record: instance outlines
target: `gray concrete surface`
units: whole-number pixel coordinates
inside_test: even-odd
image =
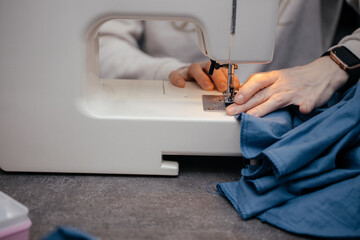
[[[243,239],[249,240],[272,239],[304,239],[263,223],[256,219],[243,221],[227,200],[215,193],[215,183],[238,180],[243,160],[230,158],[190,158],[180,158],[180,173],[178,177],[133,176],[101,175],[49,174],[7,173],[0,170],[0,190],[21,202],[29,208],[32,222],[31,233],[31,239],[40,239],[47,234],[57,226],[62,225],[70,226],[81,229],[101,239],[107,240],[118,239],[220,239]]]

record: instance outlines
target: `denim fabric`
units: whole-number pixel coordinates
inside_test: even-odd
[[[95,238],[90,235],[89,234],[77,229],[63,226],[64,227],[59,227],[44,238],[41,240],[97,240],[97,238]]]
[[[335,95],[325,108],[318,109],[307,115],[301,114],[294,106],[270,114],[262,118],[257,118],[244,113],[239,116],[241,127],[240,146],[244,157],[251,159],[257,159],[261,163],[256,166],[248,166],[242,170],[242,177],[238,182],[222,183],[217,185],[219,193],[227,197],[244,220],[254,217],[288,231],[299,234],[320,237],[360,237],[360,82],[345,93]]]

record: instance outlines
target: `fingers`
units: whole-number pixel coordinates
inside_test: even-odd
[[[276,110],[287,106],[290,105],[290,101],[289,96],[288,94],[280,93],[270,96],[269,98],[265,97],[265,101],[258,100],[262,98],[257,96],[257,94],[246,103],[243,105],[233,104],[229,106],[226,110],[227,115],[232,115],[239,114],[243,112],[245,112],[251,115],[258,117],[262,117]]]
[[[200,64],[198,63],[194,63],[190,65],[188,71],[189,77],[193,78],[197,82],[199,86],[205,90],[212,90],[214,89],[214,85],[209,77],[204,71]]]
[[[271,96],[268,100],[261,104],[247,111],[248,114],[258,117],[262,117],[276,110],[287,106],[290,105],[288,99],[288,97],[284,94],[276,94],[272,96]]]
[[[271,72],[254,74],[250,76],[250,78],[242,85],[237,94],[235,98],[235,102],[238,104],[242,104],[247,102],[251,97],[261,90],[269,86],[275,82],[277,80],[278,76],[278,72],[277,71],[273,71]]]
[[[169,79],[172,84],[178,87],[183,88],[185,87],[186,81],[179,73],[178,71],[172,71],[169,75]]]
[[[240,82],[237,76],[235,74],[234,76],[234,85],[235,89],[239,89],[240,87]]]
[[[227,90],[228,78],[228,69],[224,68],[219,68],[221,69],[215,69],[212,75],[210,76],[215,86],[218,91],[223,92]],[[238,78],[235,74],[234,76],[234,85],[235,89],[239,89],[240,85],[240,83]],[[207,62],[203,67],[204,71],[208,74],[209,74],[210,64],[210,62]]]
[[[218,71],[216,68],[211,76],[211,79],[215,85],[217,90],[221,92],[222,92],[226,91],[227,87],[227,76],[223,71],[219,69]],[[208,74],[209,74],[210,65],[210,61],[209,63],[208,61],[204,67],[204,71]]]
[[[271,97],[271,93],[268,88],[266,88],[258,92],[253,96],[246,102],[243,104],[236,104],[236,103],[229,106],[226,110],[226,111],[228,115],[232,115],[239,114],[243,112],[246,112],[251,109],[261,104],[266,101]]]
[[[234,76],[234,85],[235,89],[239,89],[240,87],[240,82],[237,76],[235,74]],[[223,72],[226,78],[226,82],[227,84],[228,73],[228,69],[224,68],[221,68],[221,69]]]
[[[218,91],[222,92],[226,91],[227,87],[228,71],[227,69],[222,69],[214,70],[212,77],[208,75],[210,66],[210,62],[203,62],[201,63],[194,63],[187,67],[182,68],[175,71],[172,71],[169,75],[169,79],[172,84],[176,86],[181,88],[185,87],[186,81],[192,80],[192,79],[196,81],[199,86],[205,90],[212,90],[216,87]],[[239,80],[235,74],[234,79],[234,86],[236,90],[241,86]]]

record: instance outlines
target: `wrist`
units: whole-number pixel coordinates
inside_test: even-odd
[[[327,70],[331,80],[330,84],[331,86],[334,90],[335,91],[339,89],[343,86],[345,85],[349,78],[349,74],[344,70],[337,64],[328,56],[325,56],[320,58],[320,60],[322,60],[327,67]]]

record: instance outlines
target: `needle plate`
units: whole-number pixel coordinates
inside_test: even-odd
[[[221,111],[225,111],[225,106],[224,95],[204,95],[202,96],[203,104],[203,110],[206,111],[217,111],[217,112]]]

